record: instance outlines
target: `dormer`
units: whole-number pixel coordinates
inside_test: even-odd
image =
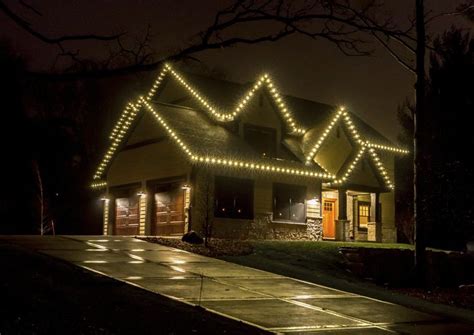
[[[239,135],[260,155],[271,158],[278,158],[280,154],[281,148],[282,131],[284,131],[284,127],[280,116],[265,91],[257,92],[258,96],[249,103],[248,110],[237,118],[239,126]]]

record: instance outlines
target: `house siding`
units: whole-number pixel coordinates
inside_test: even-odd
[[[250,238],[256,239],[260,238],[279,239],[310,239],[307,224],[272,222],[273,208],[273,183],[283,183],[301,185],[307,188],[306,199],[321,198],[321,181],[317,179],[309,179],[287,176],[275,176],[255,173],[251,174],[236,170],[226,169],[208,169],[195,167],[193,173],[193,183],[192,196],[193,200],[191,229],[203,233],[205,223],[206,209],[213,225],[213,237],[245,239]],[[254,180],[254,220],[248,220],[221,218],[214,217],[214,184],[215,176],[224,176]],[[206,202],[207,196],[209,200]]]
[[[397,242],[397,233],[395,217],[395,194],[393,190],[392,191],[380,194],[381,211],[382,233],[382,242],[392,243]],[[387,171],[389,178],[393,181],[395,177],[394,174],[395,165],[394,160],[394,155],[387,153],[380,153],[379,156],[385,167]]]
[[[178,149],[175,144],[168,139],[164,139],[163,141],[120,152],[115,159],[110,168],[107,175],[107,182],[109,186],[121,185],[136,182],[140,182],[153,179],[171,177],[179,175],[185,175],[189,173],[191,165],[184,156]]]
[[[395,222],[395,216],[394,195],[393,191],[392,192],[384,193],[380,195],[380,200],[382,211],[381,215],[382,227],[382,242],[392,243],[397,242],[397,232]]]

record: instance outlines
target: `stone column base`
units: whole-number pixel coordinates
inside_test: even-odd
[[[382,234],[381,223],[379,222],[368,222],[367,229],[367,239],[368,241],[381,242],[382,240]]]
[[[335,239],[338,241],[351,241],[350,236],[350,225],[351,221],[349,220],[336,220],[336,234]]]
[[[322,224],[322,218],[316,217],[312,218],[307,218],[307,231],[306,229],[307,235],[309,240],[314,241],[318,241],[322,240],[322,231],[323,233]]]

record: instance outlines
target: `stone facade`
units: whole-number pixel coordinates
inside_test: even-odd
[[[350,241],[352,240],[350,235],[351,229],[350,230],[351,221],[349,220],[336,220],[336,240],[341,241]]]
[[[320,241],[322,238],[322,218],[308,218],[306,223],[301,223],[279,222],[272,221],[272,213],[260,213],[255,215],[255,220],[246,220],[226,219],[214,218],[213,227],[214,232],[213,236],[219,238],[242,239],[261,240],[265,239],[276,240],[303,240]]]
[[[367,240],[370,241],[377,242],[381,242],[382,238],[381,223],[379,222],[370,222],[368,223],[367,236]]]

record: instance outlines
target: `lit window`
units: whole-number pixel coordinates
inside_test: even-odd
[[[370,213],[370,204],[368,203],[363,202],[359,202],[358,209],[358,222],[359,228],[363,229],[367,229]]]

